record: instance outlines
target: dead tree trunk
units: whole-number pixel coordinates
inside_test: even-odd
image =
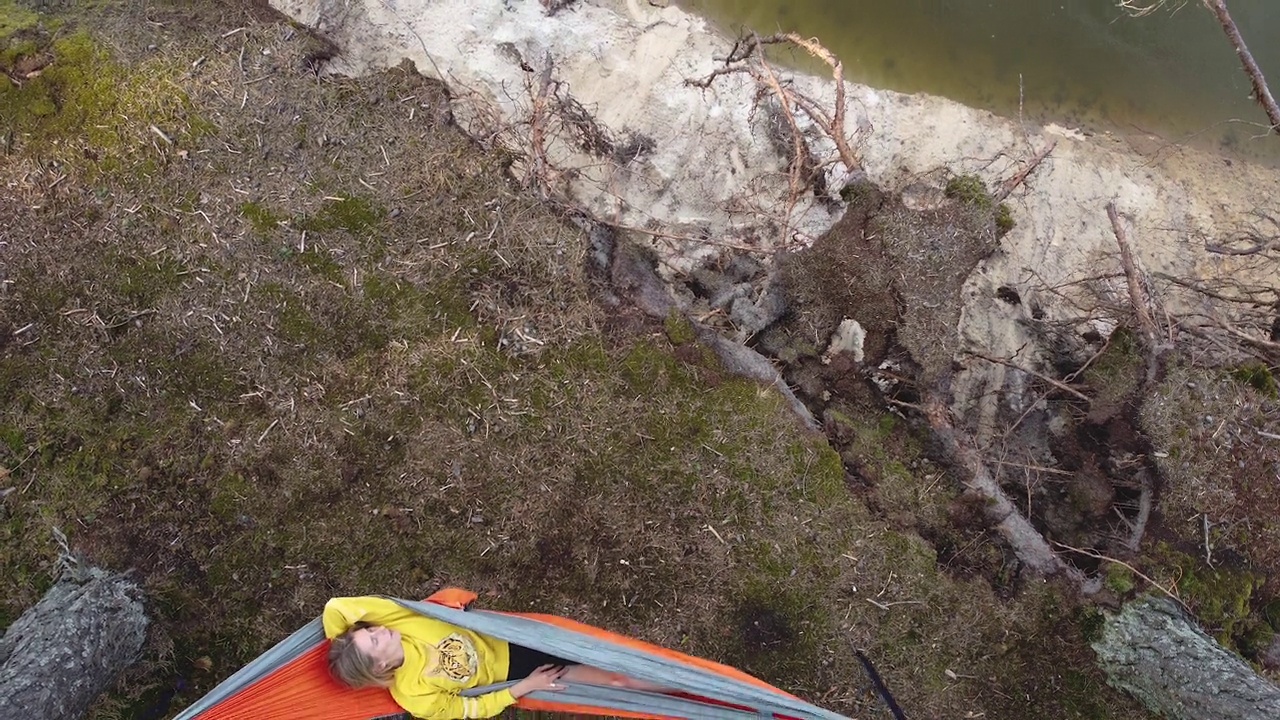
[[[135,584],[123,576],[94,568],[81,567],[67,561],[59,579],[43,598],[9,627],[0,641],[0,718],[41,718],[49,720],[76,720],[84,716],[91,704],[116,678],[119,672],[138,659],[148,623]]]
[[[1275,100],[1257,63],[1248,49],[1238,28],[1227,8],[1225,0],[1204,0],[1204,4],[1217,18],[1239,58],[1246,74],[1250,80],[1255,98],[1264,110],[1274,130],[1280,127],[1280,109]]]
[[[1224,649],[1169,599],[1149,596],[1130,603],[1118,614],[1107,620],[1102,636],[1093,646],[1112,686],[1130,693],[1150,709],[1175,720],[1273,720],[1280,717],[1280,689],[1259,676],[1242,660]]]

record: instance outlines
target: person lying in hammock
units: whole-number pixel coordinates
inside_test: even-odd
[[[412,716],[437,720],[470,720],[493,717],[525,695],[540,690],[559,690],[567,684],[578,683],[654,691],[666,690],[656,685],[573,662],[419,615],[388,599],[377,597],[347,597],[330,599],[323,610],[324,635],[332,641],[328,655],[329,671],[338,682],[353,688],[388,687],[394,700]],[[460,696],[461,690],[518,679],[512,687],[474,697]]]

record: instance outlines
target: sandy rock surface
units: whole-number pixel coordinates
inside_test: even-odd
[[[743,73],[720,76],[708,90],[686,84],[719,68],[734,42],[676,7],[657,8],[641,0],[578,2],[553,13],[536,0],[271,0],[274,7],[332,39],[342,51],[328,70],[353,75],[411,60],[422,73],[444,80],[455,95],[454,113],[471,134],[517,145],[530,141],[529,127],[545,77],[560,83],[552,88],[577,101],[611,142],[602,150],[567,134],[542,139],[549,164],[572,171],[559,175],[571,200],[608,222],[644,229],[672,273],[688,272],[733,245],[758,249],[765,258],[775,249],[809,243],[839,219],[839,206],[810,199],[790,209],[790,230],[778,232],[776,220],[786,214],[786,163],[755,104],[756,86]],[[1166,146],[1140,155],[1128,141],[1106,135],[1089,137],[1059,126],[1032,127],[930,95],[905,95],[846,82],[848,130],[869,179],[891,191],[923,183],[941,187],[951,174],[976,173],[996,191],[1047,143],[1056,142],[1051,155],[1007,197],[1017,226],[1002,239],[1000,249],[969,276],[958,335],[986,354],[1009,356],[1035,343],[1024,321],[1036,306],[1049,319],[1078,319],[1107,331],[1108,318],[1090,313],[1088,293],[1098,292],[1076,281],[1121,270],[1105,205],[1114,200],[1143,268],[1190,278],[1232,275],[1274,282],[1253,262],[1204,251],[1206,239],[1219,243],[1242,229],[1253,211],[1268,208],[1280,189],[1280,172],[1193,150]],[[961,408],[1007,382],[1005,367],[983,363],[962,372],[953,387]],[[815,99],[835,98],[832,79],[785,72],[796,88]],[[811,150],[827,164],[828,181],[837,189],[849,176],[829,142],[814,140]],[[1023,301],[1016,305],[996,299],[1001,286],[1015,287]]]

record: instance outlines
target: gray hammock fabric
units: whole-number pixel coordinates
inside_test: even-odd
[[[762,717],[780,716],[802,720],[848,720],[843,716],[769,688],[745,682],[640,649],[610,643],[597,637],[530,618],[480,610],[461,610],[433,603],[387,598],[418,614],[556,656],[717,701],[751,708],[741,709],[679,696],[611,687],[577,684],[558,691],[534,692],[531,699],[599,708],[605,715],[611,711],[700,720],[758,720]],[[237,672],[174,719],[191,720],[324,641],[322,622],[318,617]],[[477,696],[515,684],[510,682],[464,690],[463,696]]]

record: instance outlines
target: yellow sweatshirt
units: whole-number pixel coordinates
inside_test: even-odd
[[[516,701],[508,689],[474,697],[462,697],[458,693],[465,689],[506,681],[509,665],[509,643],[416,614],[388,599],[376,597],[332,598],[324,608],[323,623],[326,636],[331,639],[341,635],[356,623],[362,621],[390,628],[400,633],[405,662],[395,671],[390,691],[396,702],[414,717],[436,720],[471,720],[495,716]]]

